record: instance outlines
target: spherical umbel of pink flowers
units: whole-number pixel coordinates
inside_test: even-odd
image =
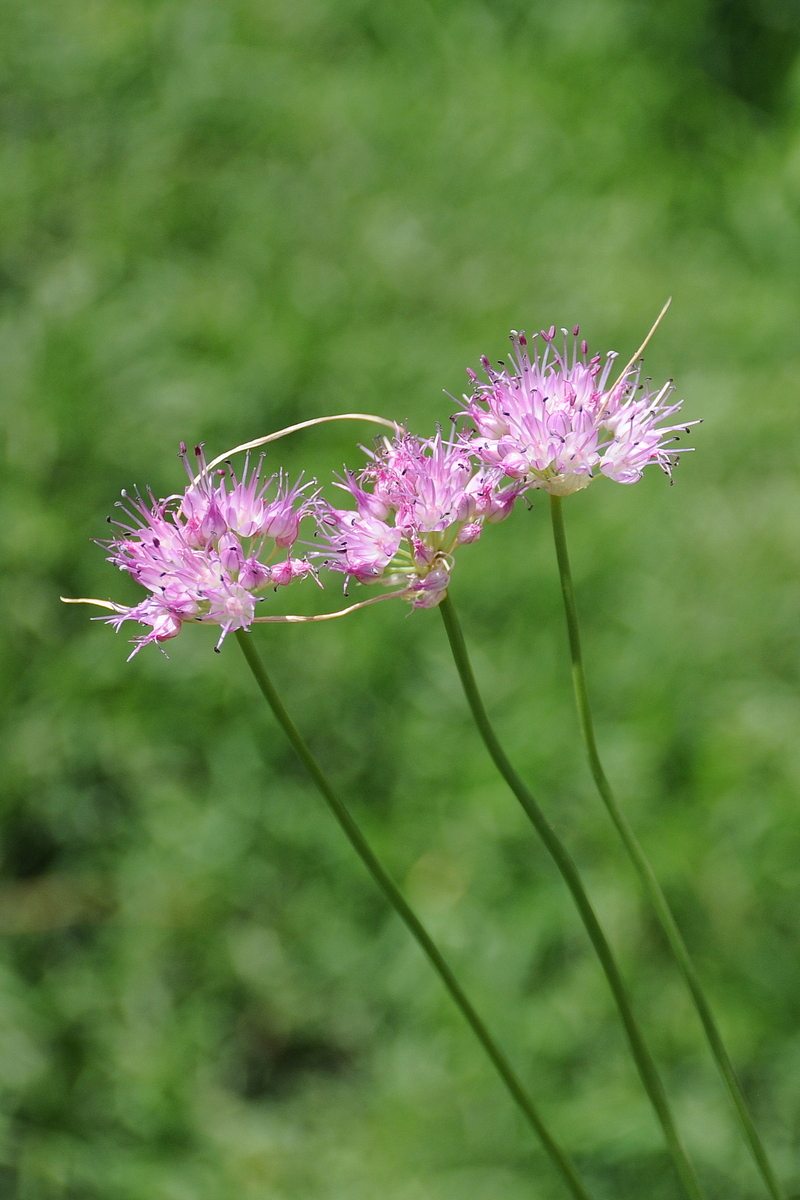
[[[613,353],[589,358],[586,341],[578,342],[579,328],[573,330],[571,354],[567,330],[563,330],[563,351],[555,347],[555,327],[532,337],[533,357],[525,334],[513,332],[511,366],[495,371],[485,356],[480,360],[490,382],[480,383],[476,374],[467,370],[475,391],[464,398],[466,411],[478,434],[468,442],[481,461],[528,488],[543,489],[554,495],[565,496],[586,487],[598,473],[625,485],[639,481],[646,466],[657,463],[669,476],[679,452],[671,447],[685,424],[664,424],[679,411],[681,403],[668,403],[674,388],[670,381],[654,392],[647,381],[640,381],[641,364],[630,364],[612,385],[608,381],[617,356]]]
[[[298,539],[301,520],[317,508],[317,494],[305,495],[311,484],[288,486],[283,476],[261,477],[262,460],[251,472],[247,459],[240,481],[230,466],[208,473],[201,447],[195,449],[198,472],[196,479],[184,445],[180,451],[191,481],[182,495],[161,499],[124,496],[127,504],[121,504],[131,523],[115,521],[121,532],[108,543],[110,561],[128,573],[150,593],[137,606],[115,605],[112,617],[102,618],[117,629],[129,619],[146,627],[149,631],[133,639],[132,657],[147,643],[161,643],[178,635],[185,621],[219,625],[221,631],[217,649],[230,631],[251,626],[263,591],[288,584],[313,572],[307,559],[291,557],[291,548]]]
[[[416,608],[434,608],[446,595],[457,547],[479,539],[485,521],[499,521],[509,514],[521,489],[517,484],[502,486],[502,470],[477,466],[467,444],[446,442],[440,433],[428,440],[403,432],[392,438],[382,439],[369,464],[358,477],[349,472],[339,486],[353,495],[356,509],[339,509],[326,504],[318,513],[319,531],[327,544],[326,565],[363,584],[377,583],[394,588]]]

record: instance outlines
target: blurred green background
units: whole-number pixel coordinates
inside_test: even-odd
[[[406,419],[424,435],[448,415],[480,353],[503,357],[508,329],[580,323],[593,348],[632,354],[668,294],[675,300],[646,362],[656,380],[674,375],[688,418],[702,417],[672,488],[656,469],[635,489],[601,482],[566,502],[590,675],[607,767],[675,905],[783,1180],[800,1192],[800,389],[800,9],[787,0],[89,0],[6,0],[0,8],[3,135],[0,150],[0,365],[6,461],[2,476],[3,760],[0,1004],[0,1200],[557,1200],[562,1187],[418,951],[381,900],[280,738],[232,640],[217,658],[212,630],[195,629],[126,665],[127,639],[59,604],[58,595],[137,596],[94,543],[122,487],[181,488],[177,442],[205,440],[210,452],[315,414],[360,409]],[[600,974],[561,882],[473,736],[438,615],[386,604],[328,626],[262,629],[257,637],[292,712],[509,1052],[599,1200],[674,1200],[679,1195]],[[545,499],[540,495],[460,554],[453,589],[491,712],[509,749],[575,853],[622,960],[711,1198],[762,1197],[686,997],[593,790],[579,751]],[[340,424],[284,441],[270,461],[329,477],[371,432]],[[335,581],[323,596],[308,582],[281,602],[321,609],[340,600]]]

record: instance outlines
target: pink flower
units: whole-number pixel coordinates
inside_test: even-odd
[[[102,618],[118,629],[124,621],[134,620],[150,631],[134,639],[134,653],[151,642],[159,644],[178,635],[185,620],[218,625],[221,631],[217,649],[229,632],[251,626],[262,590],[286,585],[313,572],[308,560],[289,557],[273,562],[280,550],[289,549],[298,539],[301,520],[317,508],[317,497],[304,495],[310,484],[289,486],[282,477],[260,480],[261,461],[248,478],[248,462],[240,482],[229,467],[210,475],[200,446],[195,449],[199,475],[195,478],[184,445],[180,451],[191,480],[184,493],[164,500],[125,497],[130,523],[116,522],[121,532],[109,542],[109,561],[128,573],[150,593],[135,607],[115,606],[112,617]]]
[[[356,510],[322,507],[319,516],[320,530],[328,545],[326,564],[363,584],[377,582],[398,588],[416,609],[434,607],[445,597],[457,546],[479,539],[484,522],[500,520],[508,514],[521,489],[517,484],[501,488],[502,470],[475,466],[468,444],[446,442],[439,432],[434,438],[422,439],[404,431],[391,439],[384,438],[357,480],[349,471],[338,485],[354,496]]]
[[[657,463],[669,476],[675,462],[674,455],[683,451],[666,451],[665,435],[684,429],[689,426],[658,426],[658,422],[678,411],[681,404],[666,405],[662,402],[675,390],[670,383],[654,394],[647,391],[637,400],[631,399],[607,416],[604,425],[614,436],[606,446],[600,462],[600,469],[603,474],[620,483],[635,483],[641,478],[644,468],[651,463]]]
[[[227,578],[221,580],[219,586],[209,591],[207,617],[209,621],[221,626],[221,634],[215,649],[219,649],[227,633],[240,628],[249,628],[255,615],[256,597],[241,585]]]
[[[120,612],[104,620],[118,631],[124,621],[131,619],[150,627],[150,632],[132,639],[135,648],[129,657],[130,660],[144,646],[151,643],[160,643],[178,635],[182,626],[181,619],[153,598],[149,597],[138,605],[128,609],[120,608]]]
[[[401,531],[376,518],[356,512],[330,508],[322,513],[323,531],[329,534],[330,547],[338,557],[330,561],[337,569],[344,565],[347,574],[353,576],[359,583],[369,583],[380,579],[399,550],[402,539]]]
[[[535,350],[531,361],[525,334],[511,333],[514,350],[511,369],[494,370],[485,356],[481,361],[490,382],[481,385],[473,371],[467,371],[475,389],[464,405],[478,433],[468,443],[481,460],[527,488],[541,488],[555,495],[566,496],[589,485],[597,471],[621,483],[635,483],[649,463],[656,463],[669,475],[679,452],[665,449],[685,425],[662,424],[680,410],[680,403],[666,403],[674,388],[669,383],[654,393],[640,379],[641,367],[631,364],[612,386],[608,379],[617,356],[609,352],[603,363],[598,355],[589,359],[586,341],[578,342],[579,328],[575,326],[571,356],[566,329],[562,353],[554,347],[555,328],[540,333],[544,351]]]
[[[287,558],[270,569],[270,577],[269,582],[272,587],[286,586],[297,579],[301,579],[314,572],[310,563],[305,559]]]

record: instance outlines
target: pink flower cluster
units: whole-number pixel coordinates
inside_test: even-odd
[[[282,475],[262,478],[263,457],[252,471],[247,458],[240,480],[229,465],[211,471],[198,447],[196,475],[183,445],[181,451],[191,481],[181,496],[128,500],[130,524],[117,523],[121,532],[110,541],[110,560],[144,586],[148,596],[134,607],[89,600],[113,611],[105,620],[117,628],[132,619],[148,630],[134,640],[133,655],[144,645],[176,637],[185,621],[215,624],[221,629],[218,647],[229,631],[248,628],[256,620],[313,620],[331,617],[256,617],[263,592],[316,573],[305,556],[292,557],[304,517],[314,518],[322,547],[311,556],[360,584],[381,584],[419,609],[434,608],[446,597],[457,548],[480,538],[485,524],[506,518],[520,495],[536,488],[562,497],[586,487],[598,473],[620,483],[635,483],[650,463],[670,474],[677,451],[669,448],[684,425],[669,424],[681,405],[670,402],[671,382],[654,391],[640,378],[641,366],[631,363],[610,383],[616,355],[591,357],[575,326],[571,352],[566,330],[562,352],[554,344],[555,328],[534,335],[532,358],[525,334],[512,332],[512,365],[495,371],[483,357],[488,384],[469,371],[474,391],[463,399],[467,424],[448,441],[440,432],[426,440],[398,427],[395,437],[383,437],[360,474],[348,471],[336,486],[347,492],[355,507],[339,508],[321,500],[311,483],[289,486]],[[283,435],[287,430],[249,444],[254,446]]]
[[[485,521],[499,521],[509,514],[521,489],[517,484],[502,486],[503,471],[477,466],[466,442],[446,442],[440,433],[426,440],[401,431],[394,439],[385,438],[360,476],[348,473],[340,486],[355,498],[356,510],[326,507],[320,511],[320,526],[328,544],[327,565],[362,583],[380,582],[395,588],[417,608],[432,608],[439,604],[447,592],[456,547],[479,539]]]
[[[288,556],[275,560],[281,550],[289,550],[298,540],[301,518],[316,511],[317,495],[306,496],[309,485],[288,487],[282,477],[261,478],[261,462],[251,472],[247,461],[240,481],[229,467],[209,474],[200,446],[195,449],[199,473],[195,480],[185,446],[180,448],[191,482],[182,496],[146,502],[138,495],[125,510],[134,524],[115,522],[123,532],[109,542],[109,560],[145,587],[150,595],[134,607],[115,606],[114,616],[105,619],[117,629],[129,619],[148,627],[149,632],[135,639],[133,655],[150,642],[160,643],[177,635],[186,621],[216,624],[222,628],[218,647],[230,631],[251,626],[262,590],[286,585],[313,571],[307,559]]]
[[[494,370],[485,356],[481,361],[490,382],[482,385],[473,371],[467,372],[475,387],[472,396],[465,398],[466,411],[479,434],[469,442],[479,459],[529,488],[539,488],[563,497],[588,486],[597,471],[618,483],[637,483],[645,467],[655,462],[669,475],[677,452],[666,449],[684,425],[663,424],[680,409],[680,403],[667,403],[674,387],[669,383],[653,393],[640,379],[641,366],[630,365],[612,386],[608,380],[617,355],[589,357],[586,341],[578,342],[579,328],[573,330],[573,351],[570,357],[565,329],[563,353],[554,347],[555,328],[540,333],[544,346],[541,356],[537,346],[531,361],[525,334],[512,333],[512,369]]]

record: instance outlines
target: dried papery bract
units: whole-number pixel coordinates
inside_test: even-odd
[[[401,427],[397,422],[371,414],[353,413],[345,414],[334,414],[307,420],[281,429],[239,445],[218,456],[204,467],[204,471],[210,471],[236,454],[249,451],[278,440],[293,433],[320,425],[347,420],[352,420],[380,425],[398,432]]]

